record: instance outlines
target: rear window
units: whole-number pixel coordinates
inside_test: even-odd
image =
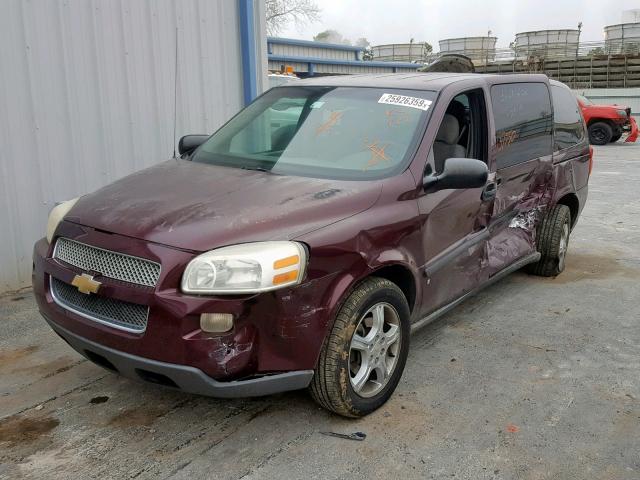
[[[547,86],[543,83],[513,83],[496,85],[491,88],[492,107],[495,120],[496,138],[496,160],[498,169],[507,167],[552,154],[552,136],[553,122],[550,97]]]
[[[566,88],[552,85],[551,89],[553,102],[554,118],[554,150],[556,151],[568,148],[581,142],[585,137],[583,121],[576,98],[570,90]]]

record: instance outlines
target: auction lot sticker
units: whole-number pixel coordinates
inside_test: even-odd
[[[432,102],[432,101],[420,98],[400,95],[388,93],[384,93],[378,101],[378,103],[403,106],[424,110],[428,110]]]

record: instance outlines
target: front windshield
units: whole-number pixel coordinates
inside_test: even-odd
[[[435,94],[429,91],[364,88],[346,88],[307,86],[285,86],[272,89],[252,103],[206,141],[191,157],[196,162],[250,169],[266,170],[279,174],[355,180],[379,178],[396,173],[403,168],[407,156],[411,154],[425,123]]]
[[[578,100],[582,103],[586,105],[592,105],[593,103],[592,101],[582,95],[577,95]]]

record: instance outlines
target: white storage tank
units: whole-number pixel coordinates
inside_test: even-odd
[[[640,22],[634,23],[626,23],[606,26],[604,29],[605,39],[605,50],[607,54],[638,54],[640,51]]]
[[[430,52],[425,48],[425,44],[421,42],[415,42],[411,43],[401,43],[372,46],[373,58],[377,61],[391,61],[414,62],[424,62]]]
[[[514,48],[516,57],[521,59],[533,57],[544,58],[573,58],[577,55],[580,33],[579,29],[560,29],[558,30],[543,30],[517,33],[515,37]]]
[[[440,50],[440,54],[456,54],[463,55],[471,59],[475,65],[483,64],[495,60],[495,54],[497,37],[491,36],[477,36],[475,37],[467,37],[443,39],[439,41]]]

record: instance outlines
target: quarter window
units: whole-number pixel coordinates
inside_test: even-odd
[[[569,89],[553,85],[551,88],[553,102],[554,116],[554,150],[556,151],[564,149],[580,143],[585,137],[582,116],[579,109],[577,101],[573,93]]]
[[[551,110],[551,103],[547,86],[542,83],[514,83],[496,85],[491,88],[492,106],[495,120],[496,140],[496,152],[497,170],[548,155],[552,154],[552,134],[553,122]]]

